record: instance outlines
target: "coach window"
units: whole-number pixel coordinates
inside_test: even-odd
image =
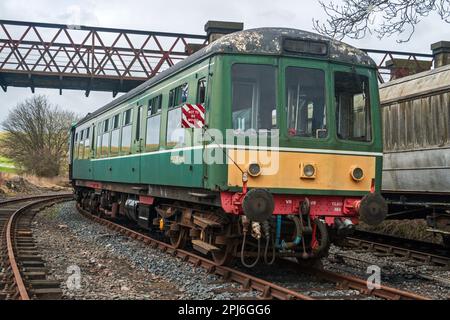
[[[103,133],[102,128],[103,122],[100,122],[96,125],[98,125],[97,135],[96,152],[96,158],[102,157],[101,156],[102,137]]]
[[[74,149],[73,153],[74,155],[74,159],[78,159],[78,133],[75,134],[74,145]]]
[[[187,102],[189,91],[189,87],[187,83],[184,84],[169,91],[169,108],[172,108],[178,106],[183,103]]]
[[[160,132],[161,113],[162,101],[162,95],[160,95],[151,99],[150,99],[147,112],[146,141],[146,149],[154,150],[159,146]]]
[[[354,73],[344,72],[334,72],[336,110],[337,114],[336,118],[337,124],[337,134],[340,139],[358,141],[368,142],[372,140],[371,127],[370,104],[369,85],[369,81],[368,77]]]
[[[198,80],[197,95],[197,100],[196,98],[197,103],[202,104],[202,105],[205,103],[206,99],[206,80],[205,78]]]
[[[167,146],[172,147],[177,145],[181,146],[184,142],[184,130],[181,126],[181,107],[169,110],[168,114],[167,131],[166,138]]]
[[[84,130],[82,130],[81,133],[80,137],[79,150],[78,148],[79,155],[79,159],[84,159]]]
[[[325,74],[323,70],[309,68],[289,67],[286,70],[286,88],[287,116],[287,132],[289,136],[320,138],[327,138],[327,132],[325,98]]]
[[[276,69],[274,66],[266,65],[234,64],[232,67],[232,119],[233,129],[240,131],[245,131],[250,129],[259,130],[264,129],[269,130],[276,127],[272,121],[273,112],[276,108]]]
[[[90,149],[91,151],[90,144],[90,128],[87,128],[85,131],[85,142],[84,146],[85,148],[84,155],[84,159],[89,159],[90,157]]]
[[[132,132],[132,109],[128,109],[130,110],[125,111],[123,115],[122,139],[121,144],[121,152],[124,153],[129,153],[131,152]]]
[[[110,119],[107,119],[103,121],[102,140],[101,146],[101,150],[100,152],[101,156],[108,156],[109,142],[109,133]]]
[[[162,104],[162,95],[159,95],[155,97],[150,99],[149,102],[148,106],[147,115],[149,117],[153,115],[157,114],[161,112]]]
[[[112,118],[112,127],[111,138],[110,155],[113,156],[117,156],[119,153],[119,149],[120,129],[120,115],[118,114]]]

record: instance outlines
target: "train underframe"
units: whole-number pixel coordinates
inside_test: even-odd
[[[405,220],[406,219],[425,219],[427,223],[428,229],[426,230],[436,235],[441,235],[443,244],[448,248],[450,248],[450,198],[448,193],[401,192],[385,191],[384,190],[383,195],[387,201],[389,210],[389,214],[387,215],[387,219]]]
[[[360,198],[350,197],[304,196],[268,195],[268,192],[257,189],[250,190],[247,194],[238,193],[220,194],[220,207],[206,194],[190,192],[191,196],[195,197],[200,201],[193,202],[181,199],[171,199],[125,192],[113,187],[106,191],[100,184],[92,185],[85,184],[81,186],[74,186],[77,203],[82,208],[93,214],[116,220],[130,220],[142,229],[158,233],[164,239],[178,249],[191,248],[205,255],[210,255],[218,265],[226,265],[238,258],[245,267],[252,267],[261,262],[271,265],[279,257],[294,257],[302,264],[310,264],[327,255],[330,244],[351,233],[355,224],[359,221],[359,211],[361,206],[370,208],[368,212],[376,213],[379,220],[379,207],[372,198],[362,203]],[[266,197],[273,197],[273,203],[267,202]],[[283,213],[266,215],[268,211]]]

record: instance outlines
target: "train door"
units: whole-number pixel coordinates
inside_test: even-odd
[[[73,167],[74,159],[75,141],[75,132],[76,128],[77,127],[73,126],[70,131],[69,150],[69,180],[72,180],[73,178]]]
[[[89,179],[93,179],[94,177],[94,170],[93,161],[92,161],[95,157],[96,138],[96,127],[94,123],[92,126],[91,125],[89,140],[90,140],[89,146],[90,145],[89,155],[88,160],[89,158],[88,169],[88,173]]]

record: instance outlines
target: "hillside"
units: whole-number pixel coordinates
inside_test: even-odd
[[[3,154],[1,147],[0,148],[0,172],[11,173],[16,173],[16,168],[13,161],[5,157]],[[0,141],[5,134],[4,132],[0,132]]]

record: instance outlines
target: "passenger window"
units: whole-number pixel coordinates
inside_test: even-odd
[[[206,100],[206,80],[205,78],[198,80],[197,96],[197,100],[196,98],[197,103],[202,104],[204,104]]]
[[[107,120],[104,120],[103,132],[108,132],[109,130],[109,119],[105,119]]]
[[[97,138],[96,153],[96,157],[101,157],[102,155],[102,134],[100,130],[97,131],[99,131],[98,134]]]
[[[160,133],[160,129],[161,115],[159,114],[147,118],[147,122],[146,143],[146,148],[149,149],[154,149],[158,147],[159,145]]]
[[[130,109],[124,112],[124,116],[123,119],[124,117],[123,125],[127,125],[131,124],[132,120],[132,111],[134,110]]]
[[[309,137],[318,138],[326,138],[328,134],[327,131],[325,102],[325,74],[323,70],[307,68],[289,67],[286,70],[286,90],[287,112],[287,132],[289,136]]]
[[[181,126],[181,108],[171,109],[168,113],[167,132],[166,138],[167,146],[174,146],[178,144],[181,145],[184,143],[184,134],[185,130]]]
[[[232,119],[233,129],[240,131],[252,129],[256,130],[265,129],[269,130],[277,127],[273,123],[273,111],[276,110],[276,67],[265,65],[235,64],[232,68]]]
[[[132,109],[130,109],[124,112],[124,125],[122,129],[121,152],[126,154],[131,153],[132,133]]]
[[[79,144],[78,137],[78,133],[75,134],[74,147],[74,158],[77,159],[78,159],[78,150]]]
[[[110,156],[115,156],[119,155],[120,149],[119,150],[120,130],[120,114],[118,114],[113,117],[112,122],[112,126],[113,130],[111,131],[110,146]]]
[[[354,73],[342,72],[335,72],[335,94],[336,108],[337,134],[339,138],[347,140],[363,141],[368,142],[372,140],[371,133],[370,98],[369,91],[369,82],[368,77]]]
[[[159,95],[149,100],[149,103],[147,112],[147,116],[155,115],[156,114],[160,112],[161,112],[162,104],[162,95]]]
[[[186,102],[188,98],[189,91],[189,87],[187,83],[184,84],[169,91],[169,108],[172,108],[178,106],[182,103]]]
[[[90,128],[87,128],[85,131],[85,140],[84,149],[85,147],[84,155],[84,159],[89,159],[90,157],[90,149],[91,151],[90,144]]]
[[[149,103],[147,114],[146,133],[146,150],[153,150],[159,147],[160,133],[161,112],[162,102],[162,94],[151,99]]]
[[[84,159],[84,130],[81,131],[81,132],[79,148],[78,153],[79,151],[79,159]]]
[[[103,133],[102,140],[101,151],[101,155],[105,157],[109,156],[108,155],[109,143],[109,136],[110,136],[109,132],[105,132],[107,133]]]
[[[115,156],[119,155],[119,143],[120,133],[120,129],[118,128],[119,129],[114,129],[111,133],[111,139],[110,154],[111,156]]]
[[[114,116],[113,119],[113,129],[115,129],[119,128],[120,124],[119,119],[120,121],[120,115],[118,114]]]

